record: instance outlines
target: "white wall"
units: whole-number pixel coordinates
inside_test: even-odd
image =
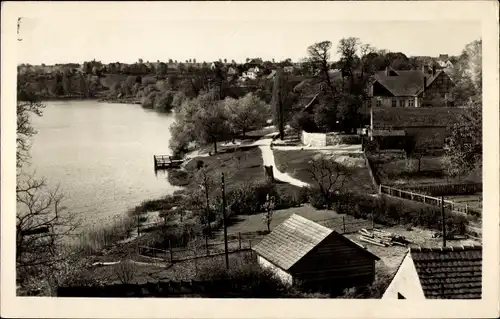
[[[303,145],[308,145],[316,147],[322,147],[326,146],[326,134],[322,133],[310,133],[303,131],[302,132],[302,137],[301,137]]]
[[[263,268],[267,268],[269,269],[283,282],[290,285],[293,283],[293,279],[291,275],[281,269],[270,262],[264,258],[260,256],[258,256],[258,261],[259,265]]]
[[[417,274],[416,269],[409,253],[408,253],[402,263],[398,271],[382,297],[382,299],[398,299],[398,293],[404,296],[405,299],[426,299],[424,294]]]

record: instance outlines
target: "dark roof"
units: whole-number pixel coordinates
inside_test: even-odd
[[[482,286],[482,246],[472,245],[474,246],[467,246],[436,248],[410,248],[410,254],[416,269],[425,297],[429,299],[480,299]]]
[[[283,270],[288,270],[319,244],[326,238],[331,235],[337,236],[350,245],[359,249],[367,254],[373,259],[378,260],[379,258],[372,254],[356,243],[326,227],[305,218],[295,214],[276,227],[275,229],[253,248],[255,252]]]
[[[417,108],[393,107],[395,108],[373,108],[373,123],[374,129],[378,129],[418,127],[449,127],[462,120],[462,117],[467,114],[467,109],[452,107],[443,107],[425,108],[421,107]]]
[[[378,82],[388,90],[395,96],[416,96],[421,93],[423,86],[425,77],[427,81],[426,87],[429,87],[432,83],[443,71],[437,70],[434,75],[425,73],[421,70],[396,70],[390,69],[388,70],[397,74],[397,75],[388,76],[385,71],[376,72],[373,78],[372,84]]]

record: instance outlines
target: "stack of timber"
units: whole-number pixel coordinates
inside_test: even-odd
[[[364,242],[383,247],[386,247],[396,245],[402,246],[406,247],[410,242],[403,236],[385,231],[377,229],[373,229],[371,232],[365,229],[362,229],[359,231],[360,235],[359,239]]]

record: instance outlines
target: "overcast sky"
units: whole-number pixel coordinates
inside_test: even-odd
[[[20,31],[22,42],[18,42],[18,53],[19,63],[44,64],[79,62],[95,59],[104,62],[134,62],[141,58],[145,61],[165,61],[169,59],[184,61],[190,58],[196,58],[198,62],[224,59],[242,61],[247,57],[261,57],[266,60],[291,58],[297,60],[307,55],[307,46],[318,41],[329,40],[336,46],[340,38],[352,36],[359,37],[363,43],[369,43],[380,49],[404,53],[408,56],[417,55],[436,56],[443,53],[458,55],[467,44],[481,37],[481,26],[479,22],[457,21],[394,22],[390,21],[334,21],[317,20],[275,21],[267,20],[263,21],[251,20],[251,15],[245,15],[249,20],[195,20],[171,21],[166,14],[164,19],[115,18],[114,20],[62,16],[58,19],[29,17],[23,20]]]

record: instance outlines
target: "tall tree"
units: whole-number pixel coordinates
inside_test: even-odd
[[[360,43],[359,38],[353,37],[349,37],[340,39],[337,48],[337,52],[340,56],[340,60],[343,66],[344,70],[349,72],[351,75],[355,66],[355,62],[357,57],[357,53]]]
[[[239,99],[227,98],[223,101],[233,133],[237,134],[241,133],[243,138],[245,138],[247,132],[253,129],[259,129],[265,126],[267,120],[269,115],[269,106],[252,93],[250,93]]]
[[[329,92],[334,97],[336,93],[333,82],[331,78],[329,71],[330,51],[332,44],[330,41],[322,41],[314,44],[308,47],[309,59],[313,67],[314,71],[320,74],[322,78],[323,88]]]
[[[278,125],[279,129],[280,139],[284,140],[285,115],[290,107],[291,88],[288,81],[287,75],[284,73],[282,68],[279,68],[276,72],[274,79],[271,104],[272,106],[273,122]]]

